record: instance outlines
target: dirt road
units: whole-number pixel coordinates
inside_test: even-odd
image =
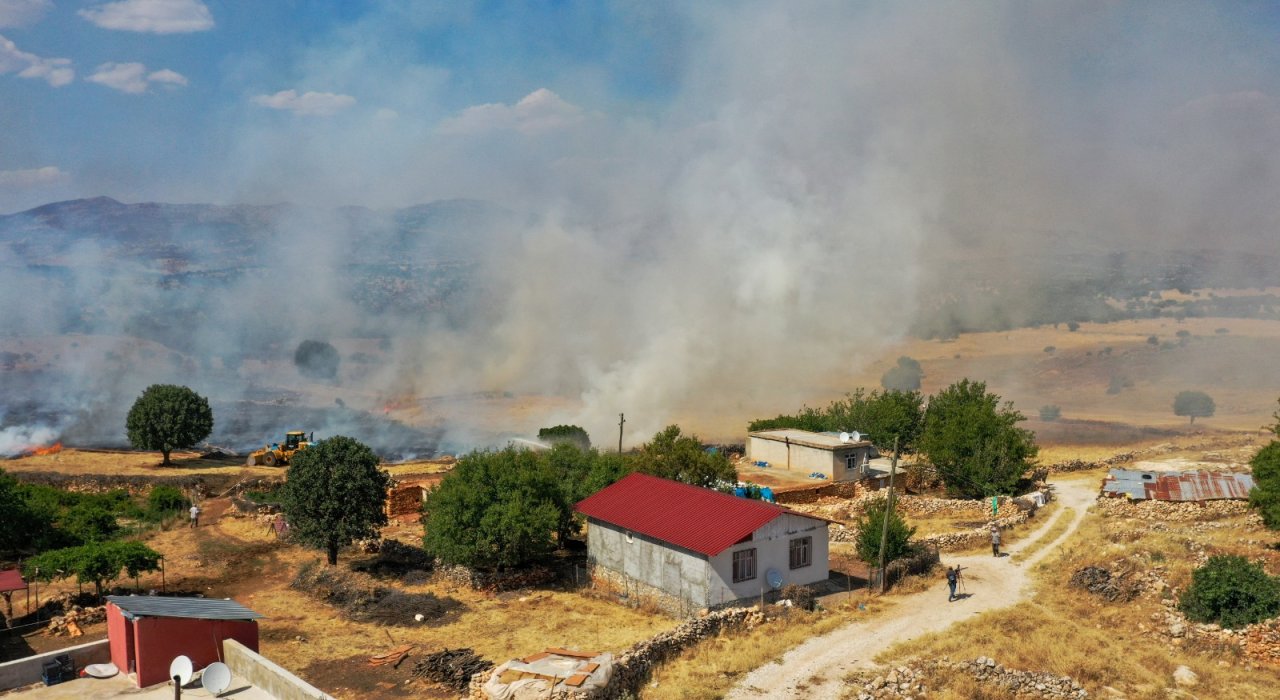
[[[1060,517],[1072,517],[1070,525],[1063,533],[1027,559],[1015,564],[1010,556],[995,558],[989,554],[943,557],[943,564],[963,566],[966,595],[956,602],[947,603],[947,584],[940,573],[936,584],[928,590],[899,599],[900,604],[890,616],[863,623],[855,623],[810,640],[786,653],[779,663],[768,663],[747,674],[726,696],[729,700],[756,700],[760,698],[838,698],[842,691],[842,679],[849,671],[874,667],[873,657],[896,643],[912,639],[924,633],[939,631],[973,615],[1013,605],[1030,597],[1029,569],[1062,544],[1079,526],[1097,493],[1092,483],[1083,481],[1056,483],[1057,499],[1063,508],[1020,542],[1004,549],[1011,555],[1034,542]]]

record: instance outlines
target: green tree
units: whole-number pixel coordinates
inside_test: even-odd
[[[376,537],[387,520],[384,505],[391,478],[379,468],[379,459],[369,447],[350,437],[336,436],[311,445],[308,449],[295,453],[288,468],[286,482],[280,491],[282,509],[288,520],[292,537],[306,545],[325,550],[329,565],[336,565],[338,549],[357,539]]]
[[[1251,563],[1243,557],[1232,555],[1217,555],[1209,558],[1205,565],[1193,571],[1191,584],[1180,598],[1178,607],[1191,620],[1204,623],[1218,623],[1227,628],[1237,628],[1275,617],[1280,611],[1280,580],[1267,574],[1260,563]]]
[[[3,514],[4,525],[0,527],[0,560],[17,558],[22,554],[36,551],[44,533],[49,531],[53,518],[48,511],[31,507],[24,495],[24,490],[15,478],[0,469],[0,514]]]
[[[591,442],[587,431],[580,426],[572,425],[558,425],[548,428],[540,429],[537,436],[539,440],[553,445],[567,442],[576,446],[582,450],[590,450]]]
[[[859,559],[872,566],[878,566],[885,518],[888,511],[887,499],[869,502],[854,526],[859,530],[855,548]],[[916,529],[907,525],[900,513],[895,510],[889,514],[889,524],[885,550],[885,562],[887,563],[909,554],[912,548],[910,541]]]
[[[122,571],[135,578],[141,573],[158,570],[160,554],[139,542],[112,541],[108,542],[94,542],[75,547],[52,550],[26,560],[23,565],[24,575],[31,579],[47,582],[74,576],[80,583],[94,583],[98,599],[102,597],[103,585],[118,578]]]
[[[999,396],[986,391],[985,383],[962,379],[931,397],[926,411],[919,449],[934,466],[947,489],[953,495],[976,498],[1010,492],[1033,464],[1038,451],[1033,432],[1017,427],[1025,418],[1007,402],[1001,406]]]
[[[143,450],[160,450],[163,456],[162,466],[170,465],[170,454],[173,449],[189,447],[206,438],[211,432],[214,424],[212,411],[206,399],[185,386],[156,384],[148,387],[134,403],[127,416],[126,425],[127,437],[135,448]]]
[[[58,526],[67,534],[79,542],[84,543],[104,542],[115,537],[120,528],[115,516],[99,504],[91,502],[83,502],[68,509],[58,520]]]
[[[294,360],[295,365],[303,376],[315,379],[326,379],[331,380],[336,378],[340,363],[340,355],[334,346],[327,342],[307,339],[301,342],[295,351]]]
[[[634,457],[635,470],[655,476],[711,489],[723,483],[736,484],[737,474],[727,456],[720,449],[710,452],[704,449],[700,440],[696,435],[683,435],[679,426],[671,425],[658,433],[638,450]]]
[[[532,451],[509,447],[503,450],[475,452],[465,455],[439,484],[427,493],[424,504],[424,549],[443,562],[476,568],[497,569],[518,566],[550,553],[555,547],[551,536],[563,527],[562,508],[567,500],[549,464]],[[560,456],[575,460],[568,452],[573,447],[565,447]]]
[[[1173,410],[1176,416],[1186,416],[1190,418],[1190,424],[1194,424],[1196,417],[1210,417],[1215,414],[1216,408],[1214,400],[1206,393],[1199,391],[1181,391],[1174,397]]]
[[[1265,525],[1272,530],[1280,529],[1280,441],[1274,439],[1255,454],[1250,463],[1255,486],[1249,493],[1250,506],[1259,511]]]
[[[920,389],[923,372],[919,362],[909,356],[900,356],[897,361],[896,365],[886,372],[881,379],[882,387],[887,390],[912,392]]]
[[[147,497],[147,515],[154,519],[161,519],[166,516],[186,510],[190,506],[190,502],[180,489],[172,486],[161,484],[153,486]]]

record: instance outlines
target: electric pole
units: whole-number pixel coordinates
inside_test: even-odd
[[[882,526],[882,534],[879,551],[880,592],[884,594],[887,579],[885,571],[888,528],[894,505],[894,480],[898,459],[898,437],[895,436],[887,499]]]
[[[625,422],[625,418],[623,413],[619,413],[619,428],[618,449],[618,453],[621,454],[622,452],[623,440],[623,426]]]

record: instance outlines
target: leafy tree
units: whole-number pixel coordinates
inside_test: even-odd
[[[3,514],[4,525],[0,527],[0,559],[16,558],[21,554],[37,550],[43,533],[48,531],[52,522],[52,515],[46,511],[32,507],[24,497],[24,490],[15,478],[0,469],[0,514]]]
[[[858,430],[885,450],[892,448],[894,437],[899,437],[899,449],[907,453],[913,450],[920,434],[923,421],[923,397],[918,391],[876,390],[869,393],[859,387],[843,399],[832,402],[824,411],[805,407],[797,416],[781,416],[771,419],[753,421],[748,428],[752,431],[786,428],[794,428],[816,432],[847,431]]]
[[[147,388],[135,402],[127,415],[126,428],[129,441],[136,449],[161,451],[163,455],[162,466],[170,465],[170,454],[173,449],[189,447],[206,438],[213,429],[213,414],[206,399],[185,386],[156,384]]]
[[[537,436],[539,440],[552,444],[558,444],[567,442],[576,446],[583,450],[591,449],[591,442],[587,431],[580,426],[572,425],[558,425],[553,427],[540,429]]]
[[[1190,424],[1194,424],[1194,420],[1198,417],[1210,417],[1214,415],[1216,408],[1214,400],[1206,393],[1199,391],[1182,391],[1175,396],[1173,410],[1176,416],[1186,416],[1190,418]]]
[[[1250,463],[1255,486],[1249,493],[1249,501],[1251,506],[1259,511],[1265,525],[1272,530],[1280,529],[1280,441],[1274,439],[1255,454]]]
[[[920,389],[923,373],[920,363],[914,359],[907,356],[901,356],[894,367],[887,371],[881,378],[882,387],[887,390],[912,392]]]
[[[340,355],[334,346],[327,342],[312,340],[303,340],[295,350],[294,361],[295,365],[303,376],[315,379],[326,379],[331,380],[336,378],[340,363]]]
[[[641,446],[634,458],[635,470],[652,475],[697,486],[712,488],[724,483],[737,483],[737,474],[727,456],[721,451],[707,452],[696,435],[683,435],[679,426],[671,425],[658,433],[647,443]]]
[[[1069,332],[1077,332],[1080,326],[1079,322],[1072,321],[1068,323],[1068,328]]]
[[[427,493],[424,504],[424,549],[444,562],[478,568],[494,569],[519,566],[554,550],[552,534],[564,527],[561,509],[566,499],[553,471],[532,451],[509,447],[497,452],[474,452],[463,457],[441,482]],[[559,456],[574,459],[567,451]]]
[[[881,541],[888,505],[887,499],[869,502],[855,526],[858,530],[856,549],[859,559],[872,566],[877,566],[879,561]],[[894,510],[889,516],[889,524],[885,550],[885,562],[887,563],[909,554],[912,548],[910,538],[914,535],[916,528],[908,526],[898,511]]]
[[[110,540],[117,534],[120,528],[114,515],[99,504],[87,502],[69,508],[58,521],[59,527],[77,541],[85,544]]]
[[[161,518],[167,515],[186,510],[190,506],[190,502],[179,488],[163,484],[153,486],[147,497],[147,507],[148,515],[154,518]]]
[[[1007,402],[1002,406],[998,395],[987,392],[985,383],[962,379],[931,397],[926,411],[919,449],[934,466],[947,489],[953,495],[975,498],[1010,492],[1031,466],[1038,452],[1033,433],[1017,426],[1026,419]]]
[[[1192,582],[1179,600],[1179,608],[1191,620],[1204,623],[1218,623],[1227,628],[1237,628],[1274,617],[1280,612],[1280,580],[1267,574],[1260,563],[1251,563],[1242,556],[1228,555],[1215,555],[1192,573]]]
[[[286,482],[280,492],[280,499],[294,538],[309,546],[326,550],[328,565],[336,565],[338,549],[357,539],[375,537],[387,522],[384,504],[391,479],[387,473],[379,469],[379,459],[369,447],[350,437],[336,436],[316,443],[294,455],[288,468]]]
[[[137,577],[140,573],[158,570],[160,554],[139,542],[94,542],[76,547],[52,550],[26,560],[23,565],[24,573],[28,578],[47,582],[73,576],[81,583],[94,583],[98,598],[102,597],[103,584],[117,579],[122,570],[131,577]]]

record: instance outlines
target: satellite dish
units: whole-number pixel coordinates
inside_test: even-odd
[[[781,588],[783,581],[782,574],[776,568],[771,568],[766,571],[766,581],[771,588],[775,590]]]
[[[91,664],[84,667],[85,674],[95,678],[109,678],[118,674],[119,670],[113,663],[101,663],[99,664]]]
[[[850,433],[846,432],[842,432],[839,434],[839,438],[842,443],[846,443],[850,441],[850,437],[851,437]]]
[[[862,437],[861,433],[855,430],[851,435],[852,440],[855,442],[861,441]]]
[[[178,678],[178,685],[183,686],[190,682],[194,670],[192,662],[186,655],[178,655],[171,663],[169,669],[169,679]]]
[[[226,664],[219,662],[214,662],[207,667],[203,672],[201,678],[202,687],[209,692],[216,696],[223,692],[230,686],[232,674],[229,668]]]

